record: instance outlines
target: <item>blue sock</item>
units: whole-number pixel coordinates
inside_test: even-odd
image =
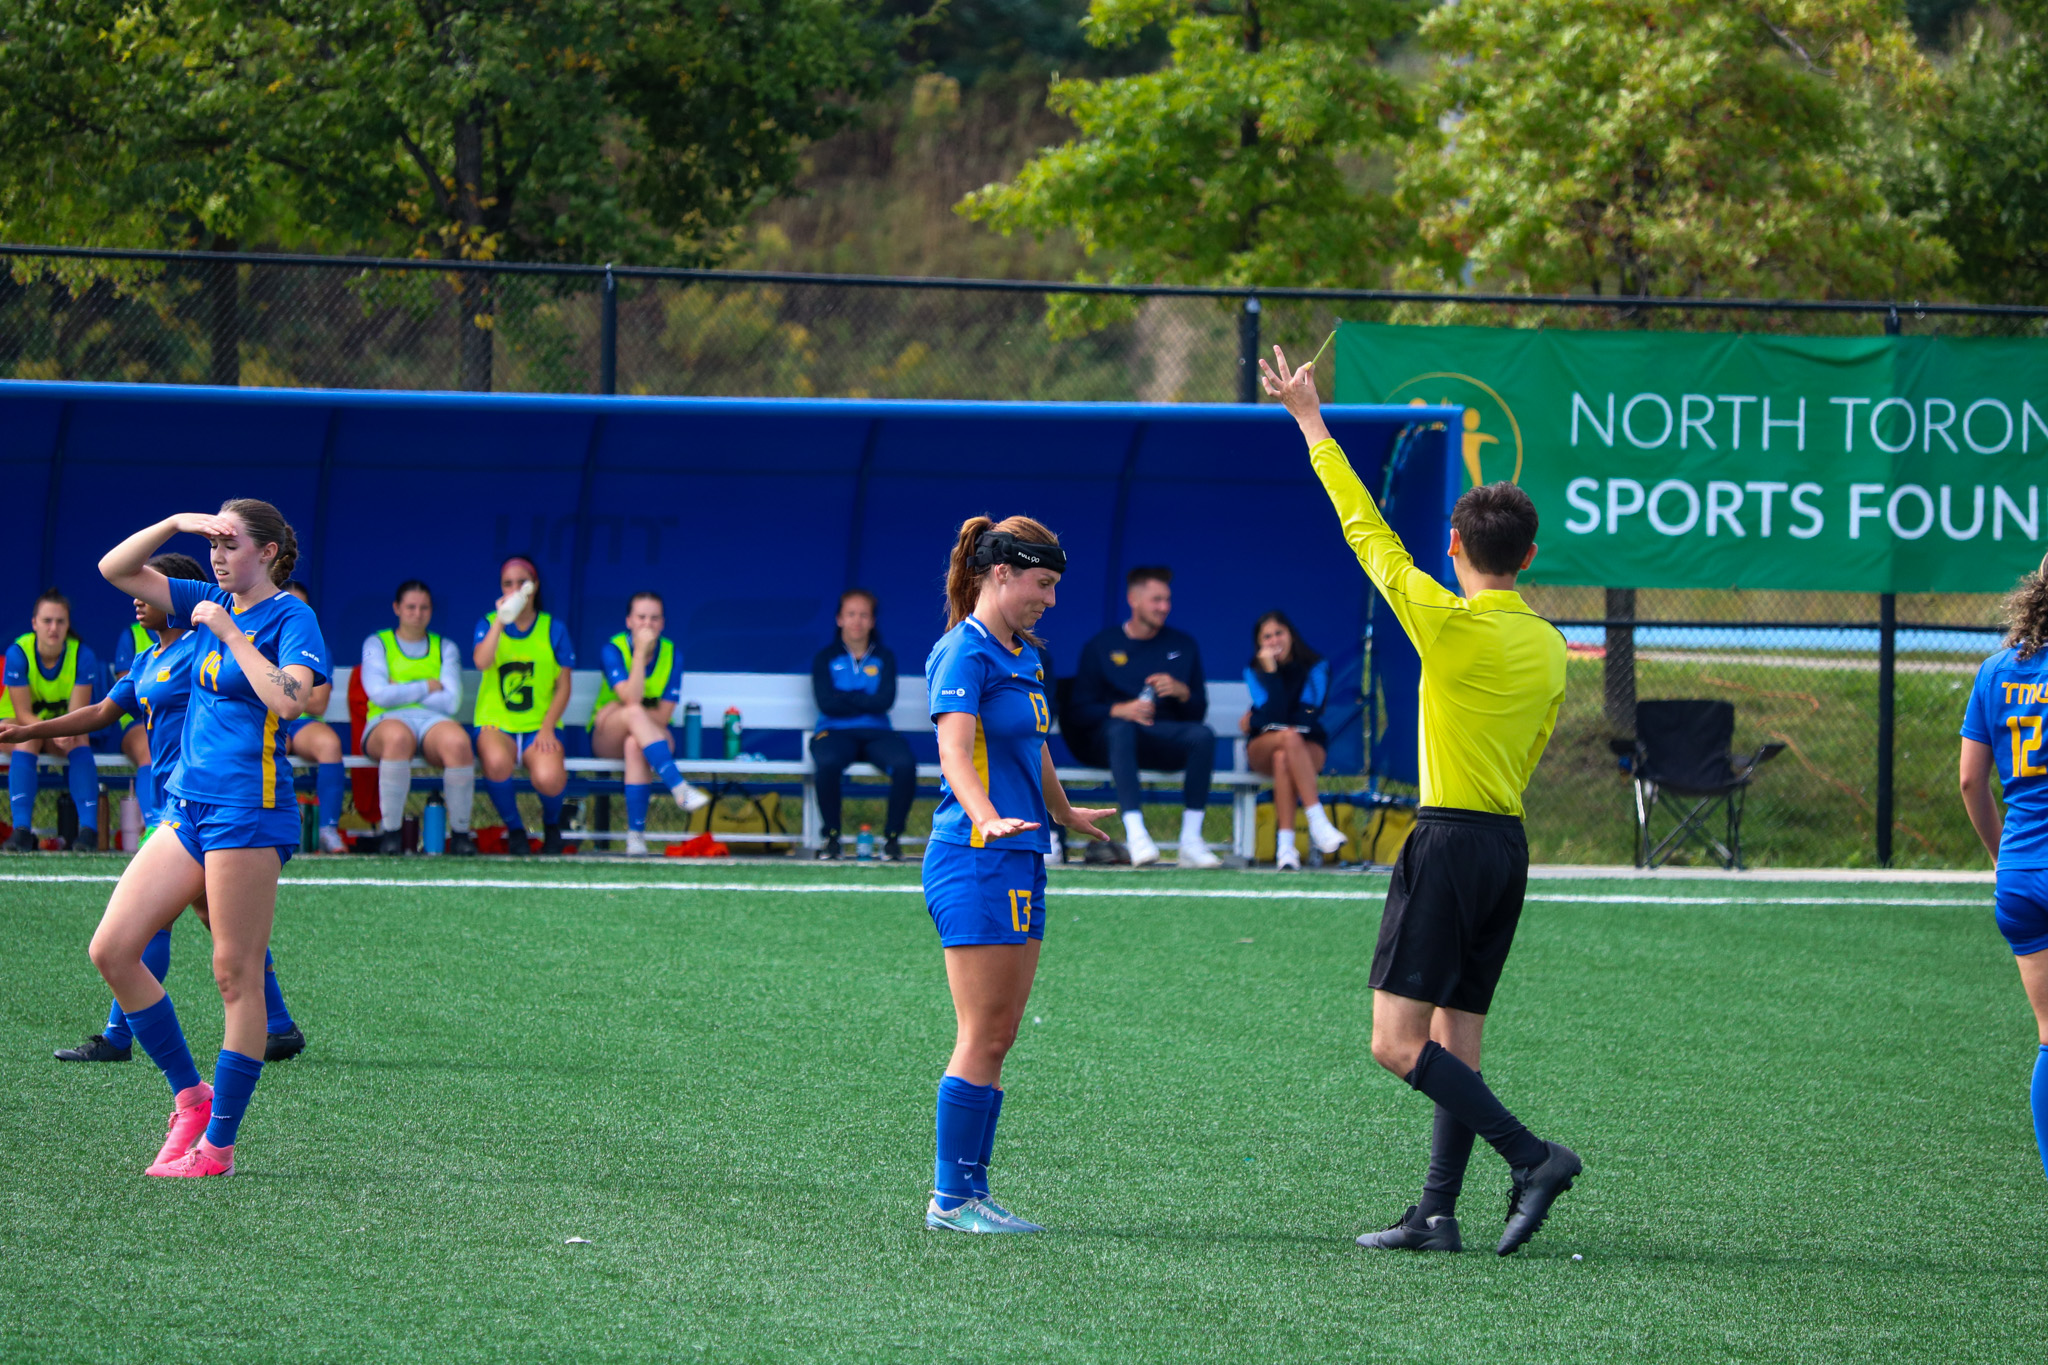
[[[81,745],[70,751],[68,762],[69,789],[76,809],[80,828],[98,831],[99,783],[95,759],[88,746]]]
[[[523,829],[523,822],[520,814],[511,780],[496,781],[480,777],[479,782],[491,799],[493,806],[508,829]]]
[[[651,799],[654,789],[653,784],[627,783],[624,787],[629,831],[645,832]]]
[[[270,951],[266,948],[266,965],[264,983],[267,1017],[267,1032],[274,1034],[289,1033],[295,1026],[278,984]]]
[[[156,824],[156,796],[152,765],[143,764],[138,766],[135,778],[134,793],[139,809],[144,831]]]
[[[160,1001],[147,1009],[129,1014],[127,1020],[135,1038],[163,1072],[174,1094],[199,1084],[200,1077],[179,1023],[170,997],[166,994]]]
[[[2048,1173],[2048,1045],[2043,1045],[2040,1049],[2032,1076],[2030,1099],[2037,1141],[2044,1167],[2044,1173]]]
[[[157,932],[143,950],[141,961],[160,984],[166,979],[170,959],[171,931],[167,928]],[[109,1043],[121,1047],[129,1046],[132,1041],[132,1033],[127,1018],[117,1002],[110,1003],[107,1025],[102,1034]]]
[[[547,825],[559,825],[565,800],[565,794],[547,795],[541,794],[540,801],[543,823]]]
[[[665,739],[644,747],[643,754],[649,765],[659,777],[664,786],[671,790],[684,781],[683,775],[675,763],[671,746]]]
[[[9,797],[11,818],[10,822],[16,830],[31,828],[37,785],[37,756],[16,749],[11,756],[9,766]]]
[[[989,1195],[988,1168],[992,1159],[995,1135],[1005,1092],[994,1087],[983,1134],[977,1166],[970,1178],[970,1184],[977,1197]]]
[[[234,1146],[240,1122],[245,1114],[263,1069],[263,1062],[224,1048],[218,1056],[215,1075],[212,1114],[205,1133],[205,1141],[216,1147]]]
[[[341,762],[318,764],[316,772],[315,788],[319,811],[318,820],[322,828],[338,827],[346,788],[345,767]]]
[[[935,1192],[941,1211],[949,1211],[974,1195],[973,1174],[980,1160],[994,1088],[973,1084],[950,1074],[943,1077],[937,1091],[936,1127]]]

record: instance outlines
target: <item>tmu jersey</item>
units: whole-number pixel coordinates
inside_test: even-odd
[[[2000,869],[2048,869],[2048,744],[2043,721],[2048,718],[2048,649],[2023,660],[2010,647],[1989,658],[1980,667],[1967,705],[1961,736],[1991,747],[2000,776],[2006,811],[1997,864]]]
[[[1043,793],[1042,756],[1051,718],[1038,654],[1022,641],[1014,651],[1001,645],[983,624],[971,616],[942,636],[927,659],[926,676],[929,710],[935,721],[943,713],[964,713],[976,716],[973,762],[998,815],[1036,822],[1040,828],[997,841],[998,850],[1046,852],[1049,820]],[[986,842],[955,798],[949,783],[942,782],[942,797],[933,817],[931,839],[982,849]]]
[[[171,777],[181,761],[184,731],[190,695],[193,656],[201,641],[201,632],[187,631],[169,645],[157,644],[133,658],[127,673],[118,681],[108,696],[123,712],[139,718],[148,736],[151,770],[159,805]],[[218,643],[209,631],[205,633],[207,643]]]
[[[207,629],[195,628],[189,704],[181,763],[165,789],[170,796],[215,805],[276,809],[295,800],[281,719],[261,700],[226,644]],[[232,595],[208,583],[174,578],[168,581],[174,617],[187,622],[199,601],[214,601],[226,609],[263,658],[280,666],[299,664],[313,671],[315,685],[330,680],[328,654],[313,610],[288,592],[279,592],[243,612],[235,612]]]

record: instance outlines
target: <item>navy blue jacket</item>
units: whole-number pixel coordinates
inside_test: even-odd
[[[812,668],[814,695],[820,718],[818,730],[891,729],[888,715],[896,700],[898,679],[896,658],[877,632],[871,633],[867,655],[859,661],[854,660],[838,635],[814,657]]]
[[[1190,686],[1190,698],[1185,702],[1160,697],[1156,701],[1155,719],[1170,722],[1202,722],[1207,716],[1206,686],[1199,651],[1194,638],[1169,626],[1148,641],[1131,639],[1119,624],[1102,631],[1084,646],[1078,662],[1065,725],[1069,730],[1096,731],[1109,721],[1112,705],[1138,697],[1149,675],[1162,672]]]

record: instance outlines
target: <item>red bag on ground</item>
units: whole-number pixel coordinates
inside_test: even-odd
[[[665,857],[692,857],[713,858],[730,856],[730,847],[717,840],[707,831],[696,835],[684,843],[667,845],[664,851]]]

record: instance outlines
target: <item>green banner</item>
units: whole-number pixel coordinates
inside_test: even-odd
[[[1867,591],[2003,591],[2040,563],[2048,529],[2048,341],[1925,337],[1825,338],[1722,334],[1589,332],[1345,323],[1337,341],[1336,396],[1345,403],[1446,403],[1466,406],[1461,448],[1470,480],[1515,480],[1528,490],[1542,515],[1539,556],[1524,577],[1537,582],[1627,587],[1786,588]]]

